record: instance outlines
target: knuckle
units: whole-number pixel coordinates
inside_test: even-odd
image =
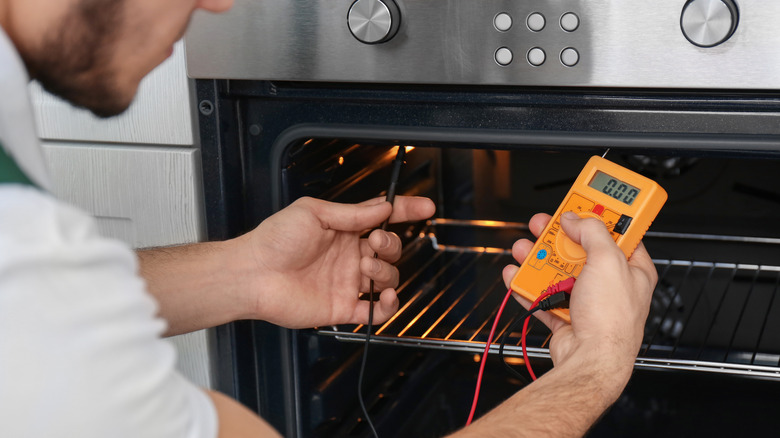
[[[399,272],[397,268],[393,267],[390,274],[389,285],[389,286],[394,288],[398,286],[400,278]]]
[[[649,274],[650,282],[651,282],[653,286],[658,282],[659,275],[653,264],[649,270]]]
[[[378,229],[375,229],[369,234],[368,239],[369,243],[372,248],[379,249],[381,248],[381,243],[383,239],[382,234],[382,230]]]
[[[315,201],[314,198],[308,196],[304,196],[300,198],[299,198],[292,203],[296,204],[309,204]]]

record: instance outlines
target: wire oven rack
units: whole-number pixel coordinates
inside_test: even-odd
[[[660,275],[645,328],[643,344],[636,362],[636,368],[688,370],[780,379],[780,299],[776,299],[780,288],[780,266],[734,262],[667,259],[653,259]],[[528,236],[527,224],[502,222],[435,219],[407,246],[398,264],[402,280],[399,289],[400,309],[389,321],[375,327],[370,341],[383,344],[482,353],[498,307],[506,292],[501,276],[502,267],[514,261],[508,248],[518,236]],[[644,239],[678,240],[688,247],[690,242],[710,243],[736,259],[746,252],[742,245],[763,246],[780,251],[780,239],[664,233],[649,232]],[[533,318],[528,338],[528,353],[530,357],[549,358],[549,330]],[[319,333],[349,342],[365,342],[365,328],[362,324],[319,328]],[[489,350],[498,353],[498,342],[522,308],[511,299],[499,322],[496,339]],[[503,353],[509,356],[522,356],[519,332],[511,332]],[[469,246],[468,241],[497,242],[495,246]]]

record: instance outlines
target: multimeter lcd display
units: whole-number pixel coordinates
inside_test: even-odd
[[[639,189],[613,177],[605,173],[598,171],[589,184],[589,186],[594,188],[599,191],[628,205],[631,205],[640,193]]]

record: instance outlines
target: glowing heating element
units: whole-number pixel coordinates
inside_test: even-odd
[[[654,181],[598,156],[594,156],[589,160],[521,266],[511,283],[511,289],[532,302],[550,286],[567,278],[579,276],[586,261],[586,254],[583,248],[565,235],[561,228],[560,217],[565,211],[571,211],[584,218],[589,217],[597,218],[604,223],[617,244],[628,258],[632,254],[667,199],[667,192]],[[570,318],[568,309],[557,309],[550,311],[570,323]]]

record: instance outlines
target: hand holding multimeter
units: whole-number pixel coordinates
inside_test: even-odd
[[[591,217],[602,221],[627,258],[632,254],[667,199],[667,193],[654,181],[598,156],[594,156],[587,163],[514,277],[511,282],[511,289],[525,298],[533,302],[551,286],[569,278],[578,276],[586,262],[586,254],[582,247],[566,236],[561,227],[561,215],[568,210],[584,218]],[[565,309],[554,309],[550,311],[568,322],[570,322],[569,312]]]
[[[582,218],[592,217],[602,222],[626,258],[630,257],[667,199],[667,194],[657,183],[603,158],[594,156],[587,163],[555,213],[551,218],[509,283],[510,288],[498,310],[486,342],[471,410],[466,425],[470,424],[475,415],[482,375],[491,343],[504,307],[514,291],[533,303],[527,312],[508,327],[500,344],[499,355],[503,357],[503,349],[507,336],[518,322],[524,321],[521,338],[524,360],[532,379],[536,379],[526,353],[525,336],[528,319],[535,311],[547,309],[570,323],[569,310],[555,308],[564,292],[570,292],[574,279],[581,273],[586,262],[586,251],[564,233],[561,221],[563,213],[571,212]],[[632,313],[618,317],[618,324],[606,323],[607,332],[619,327],[617,336],[627,342],[617,342],[616,359],[635,356],[643,332],[644,322],[640,315],[646,315],[655,281],[643,282],[641,278],[650,279],[655,269],[647,253],[642,252],[642,257],[627,262],[634,265],[627,276],[617,275],[614,282],[618,287],[628,288],[618,308]],[[565,341],[556,342],[559,359],[580,351],[589,352],[592,348],[574,349],[570,347],[588,340],[588,335],[571,343],[575,329],[556,331],[562,325],[546,323],[556,337]],[[592,232],[601,232],[599,239],[601,245],[611,245],[606,234],[594,228],[597,223],[587,223]],[[601,343],[604,338],[599,331],[599,324],[594,325],[596,336],[589,338]],[[579,230],[568,228],[570,232],[581,233],[586,227],[579,226]],[[613,270],[603,274],[613,278],[618,271]],[[551,341],[550,352],[554,360],[556,354]],[[612,372],[620,367],[609,370],[619,380],[619,375]],[[579,368],[586,362],[576,361]],[[627,363],[618,359],[615,364]],[[588,296],[586,287],[582,296]],[[637,280],[636,288],[630,284]],[[628,369],[634,364],[631,358]],[[598,259],[594,258],[594,264],[599,264]],[[538,228],[532,227],[535,235]]]

